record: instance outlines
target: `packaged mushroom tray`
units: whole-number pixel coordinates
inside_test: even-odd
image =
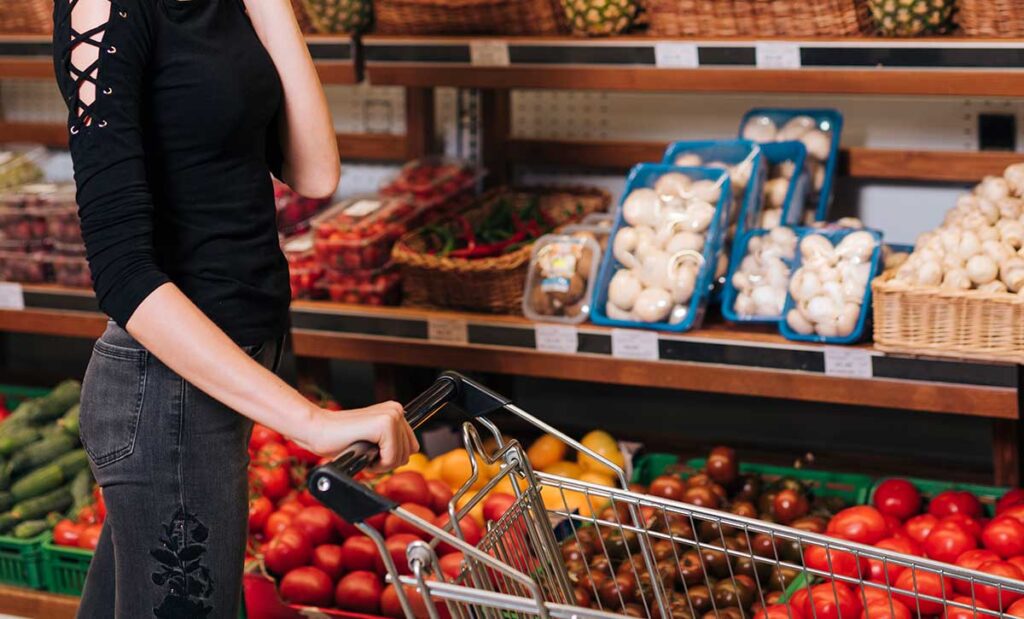
[[[713,284],[714,270],[722,244],[732,198],[729,174],[720,168],[682,167],[663,164],[641,164],[633,168],[628,178],[612,236],[612,249],[603,257],[592,309],[592,321],[600,325],[683,331],[699,326]]]
[[[1007,167],[1003,175],[986,177],[968,194],[961,196],[947,213],[940,227],[919,236],[910,255],[902,264],[893,264],[873,285],[876,298],[874,328],[876,346],[886,351],[1024,362],[1024,307],[1024,162]]]
[[[760,229],[750,230],[736,240],[736,256],[740,257],[736,267],[732,270],[723,295],[722,312],[725,318],[733,322],[762,323],[777,323],[782,319],[790,279],[794,268],[798,239],[798,230],[780,226],[770,230]]]
[[[577,324],[586,320],[590,313],[590,302],[601,254],[601,248],[593,232],[581,231],[569,233],[564,234],[548,235],[540,237],[534,246],[526,282],[526,292],[523,299],[523,314],[533,320]]]

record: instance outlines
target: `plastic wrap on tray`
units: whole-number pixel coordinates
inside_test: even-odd
[[[322,280],[316,285],[322,296],[336,302],[353,304],[378,306],[385,305],[398,305],[401,300],[401,278],[397,269],[391,264],[379,269],[338,271],[327,269]]]
[[[35,242],[4,241],[0,243],[0,281],[9,281],[27,283],[44,283],[53,281],[52,259],[41,243]]]
[[[523,314],[533,320],[576,324],[586,320],[590,312],[590,303],[601,253],[600,247],[590,232],[581,232],[574,234],[544,235],[534,244],[523,301]]]
[[[417,203],[427,203],[445,199],[472,190],[483,175],[482,170],[467,162],[444,157],[426,157],[409,162],[392,178],[380,186],[380,195],[389,196],[410,195]]]
[[[83,288],[89,288],[92,284],[91,273],[86,258],[82,256],[64,255],[53,254],[47,258],[50,263],[53,273],[55,282],[63,286]]]
[[[33,184],[20,186],[0,193],[0,234],[6,240],[40,240],[45,238],[62,242],[82,242],[73,185]]]
[[[737,238],[735,257],[740,260],[732,270],[725,287],[722,302],[722,313],[731,322],[768,323],[778,323],[781,318],[790,279],[794,265],[798,239],[802,229],[779,226],[771,230],[759,229],[749,230]]]
[[[301,233],[309,229],[311,220],[315,216],[330,204],[330,198],[318,199],[301,196],[285,184],[275,179],[274,184],[275,200],[277,216],[277,226],[280,233],[287,236]]]
[[[360,197],[336,204],[313,220],[315,256],[327,267],[339,270],[366,269],[379,268],[389,261],[392,247],[396,240],[420,221],[425,213],[424,208],[403,197],[386,198],[378,197]]]
[[[288,262],[290,285],[293,299],[304,299],[317,298],[318,294],[317,285],[323,276],[324,268],[314,253],[312,233],[307,233],[287,239],[282,242],[282,249]]]

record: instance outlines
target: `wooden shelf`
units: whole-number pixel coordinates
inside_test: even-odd
[[[10,586],[0,585],[0,614],[12,616],[36,619],[74,619],[79,605],[79,597],[49,593]]]

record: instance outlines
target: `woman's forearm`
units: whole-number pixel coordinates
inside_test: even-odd
[[[259,38],[270,55],[280,76],[284,91],[284,125],[281,129],[284,154],[284,178],[298,193],[312,197],[327,197],[335,192],[340,176],[340,161],[333,124],[328,105],[313,62],[288,0],[245,0],[247,11]]]

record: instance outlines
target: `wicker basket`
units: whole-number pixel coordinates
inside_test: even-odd
[[[889,283],[895,274],[891,270],[872,282],[874,310],[874,338],[876,348],[887,352],[1017,362],[1024,363],[1024,299],[1015,295],[910,287]]]
[[[425,252],[423,240],[417,232],[411,232],[396,243],[392,256],[402,273],[404,302],[408,305],[430,306],[500,313],[517,313],[521,311],[522,297],[532,249],[532,244],[498,257],[471,260],[436,256]],[[534,187],[517,189],[498,188],[482,196],[474,207],[464,211],[464,216],[473,223],[486,217],[503,197],[522,203],[539,195],[541,208],[559,225],[572,223],[591,213],[607,210],[611,200],[610,195],[602,189],[578,187]]]
[[[0,33],[11,34],[48,34],[52,32],[53,24],[53,15],[54,5],[53,0],[15,0],[11,2],[6,2],[4,7],[0,11]]]
[[[428,35],[433,34],[548,35],[569,32],[559,0],[376,0],[374,4],[375,18],[375,32],[382,34]]]
[[[958,0],[957,20],[965,35],[977,37],[1007,38],[1024,37],[1024,3],[1019,0]]]
[[[371,0],[291,0],[303,32],[325,34],[359,34],[369,31],[373,18],[373,9]]]
[[[713,37],[752,36],[762,37],[779,36],[850,36],[871,32],[871,20],[866,3],[860,0],[647,0],[646,5],[650,23],[648,34],[655,36],[690,36]]]

